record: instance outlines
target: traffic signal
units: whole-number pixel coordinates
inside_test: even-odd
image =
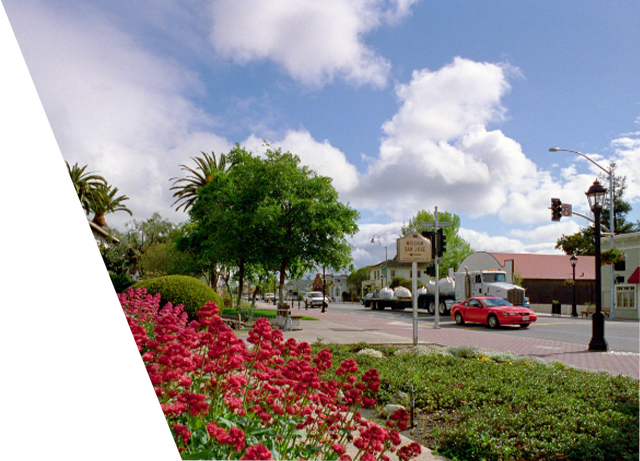
[[[443,256],[444,252],[446,252],[446,235],[443,228],[439,228],[441,229],[438,229],[438,256],[441,257]]]
[[[435,277],[435,265],[433,264],[431,264],[426,267],[426,271],[427,275],[434,277]]]
[[[420,234],[424,237],[429,239],[431,243],[431,251],[432,257],[434,257],[435,258],[437,254],[436,249],[436,234],[432,231],[424,231]]]
[[[552,218],[550,219],[553,221],[560,221],[560,220],[562,216],[562,204],[560,199],[556,198],[552,198],[551,201]]]

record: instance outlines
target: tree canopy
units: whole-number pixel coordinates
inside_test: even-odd
[[[456,270],[463,260],[474,252],[468,242],[458,235],[461,222],[459,215],[444,211],[445,212],[438,212],[438,222],[450,222],[450,227],[443,228],[447,243],[447,249],[443,256],[443,262],[439,266],[439,277],[445,277],[450,267]],[[435,222],[435,217],[434,212],[421,210],[411,219],[408,224],[402,226],[401,231],[403,236],[416,232],[419,233],[429,229],[422,228],[421,222]]]
[[[262,159],[237,146],[227,155],[232,167],[224,174],[215,176],[200,190],[189,212],[195,227],[190,240],[199,242],[198,251],[212,261],[217,261],[238,268],[239,300],[242,293],[246,269],[257,264],[268,272],[280,272],[280,299],[284,299],[284,283],[286,275],[294,269],[322,266],[338,269],[347,267],[351,261],[351,248],[345,238],[357,231],[358,212],[339,202],[338,195],[329,178],[321,176],[300,162],[300,158],[291,153],[269,148]]]
[[[631,205],[623,200],[623,195],[626,189],[626,177],[614,176],[613,184],[614,188],[614,234],[621,234],[640,231],[640,222],[632,223],[627,221],[626,216],[632,209]],[[592,224],[571,235],[563,235],[556,241],[555,249],[562,249],[565,254],[570,255],[574,254],[579,255],[595,255],[595,234],[594,225]],[[601,222],[605,227],[610,229],[609,200],[606,201],[605,208],[601,215]]]

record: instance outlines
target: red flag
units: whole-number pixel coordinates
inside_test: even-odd
[[[23,199],[9,205],[9,211],[10,211],[17,216],[15,217],[22,223],[24,223],[25,218],[24,213],[24,208],[21,203],[25,200]]]

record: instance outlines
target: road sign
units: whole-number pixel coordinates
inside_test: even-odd
[[[566,217],[570,217],[572,214],[572,205],[570,204],[562,204],[561,208],[561,212],[562,216]]]
[[[435,227],[435,222],[424,222],[420,224],[423,228],[428,227]],[[438,222],[438,228],[449,227],[451,226],[451,223],[447,222]]]
[[[397,239],[397,253],[399,262],[410,262],[427,263],[432,261],[432,253],[430,240],[417,233],[413,233],[399,239]]]

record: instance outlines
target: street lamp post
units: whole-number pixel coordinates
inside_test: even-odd
[[[615,234],[614,215],[614,198],[613,177],[614,165],[612,162],[609,166],[609,170],[603,167],[581,152],[557,147],[553,147],[548,150],[551,152],[556,152],[560,151],[571,152],[579,155],[586,159],[593,164],[606,173],[609,181],[609,214],[610,244],[610,248],[613,249],[615,245],[614,232]],[[610,318],[615,318],[616,297],[615,296],[615,274],[613,264],[610,267]]]
[[[385,249],[385,254],[384,275],[384,286],[388,286],[387,269],[388,271],[387,264],[387,259],[388,261],[387,254],[387,246],[383,246],[380,242],[380,237],[378,234],[374,234],[374,235],[371,240],[371,243],[375,243],[375,238],[378,237],[378,244]]]
[[[574,253],[570,259],[573,271],[573,288],[572,311],[572,317],[576,317],[578,316],[577,312],[576,303],[576,280],[575,276],[576,270],[577,258]]]
[[[592,185],[586,193],[591,211],[593,212],[595,220],[595,253],[596,285],[596,298],[595,300],[596,310],[592,317],[592,337],[589,346],[589,351],[608,351],[608,345],[604,337],[604,315],[602,312],[601,287],[601,244],[600,217],[606,193],[606,189],[596,179]]]

